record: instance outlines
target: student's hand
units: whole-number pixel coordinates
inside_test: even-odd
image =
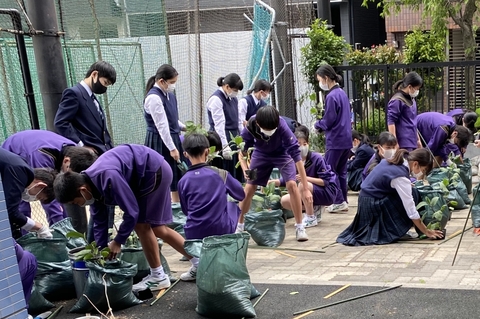
[[[296,180],[297,182],[301,182],[301,179],[300,174],[297,174],[296,176]],[[309,178],[307,175],[307,182]]]
[[[180,159],[180,155],[177,149],[173,149],[175,150],[170,151],[170,155],[174,160],[176,162]]]
[[[230,146],[226,146],[223,150],[222,153],[223,159],[228,160],[232,160],[232,156],[231,154],[232,150],[231,150]]]
[[[47,239],[52,239],[53,237],[53,236],[48,226],[43,225],[40,229],[36,230],[37,236],[38,238]]]
[[[313,197],[311,192],[308,188],[304,188],[303,193],[303,198],[305,199],[307,203],[312,203],[313,201]]]
[[[475,140],[474,143],[474,145],[478,148],[480,148],[480,140]]]
[[[439,230],[433,230],[427,229],[427,230],[425,234],[428,238],[435,239],[439,239],[443,238],[443,232]]]
[[[109,250],[110,248],[110,253],[108,257],[108,259],[115,259],[117,256],[121,251],[121,245],[114,240],[113,240],[108,244]]]

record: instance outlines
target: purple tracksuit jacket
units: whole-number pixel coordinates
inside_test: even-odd
[[[408,150],[412,150],[417,148],[417,108],[416,101],[407,94],[402,91],[397,91],[388,103],[387,112],[387,121],[388,125],[394,124],[396,129],[396,135],[399,147]]]
[[[419,132],[432,152],[436,156],[441,156],[445,162],[448,158],[449,151],[447,147],[447,141],[454,130],[456,125],[455,121],[450,116],[435,112],[426,112],[417,116],[417,127]]]

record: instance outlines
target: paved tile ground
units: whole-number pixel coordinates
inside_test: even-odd
[[[364,286],[369,285],[375,286],[393,284],[401,284],[406,287],[461,289],[480,289],[480,260],[478,252],[480,248],[480,238],[473,234],[471,229],[465,233],[455,263],[452,267],[452,261],[460,236],[455,237],[447,241],[440,240],[434,241],[429,240],[404,242],[380,246],[350,247],[335,243],[336,238],[351,222],[356,212],[358,195],[352,192],[349,196],[349,213],[331,214],[325,213],[319,226],[307,229],[310,240],[301,244],[295,240],[295,231],[293,218],[287,221],[287,236],[280,248],[290,248],[314,250],[324,250],[326,253],[319,253],[292,251],[282,251],[292,256],[281,254],[274,250],[255,249],[256,245],[251,239],[247,261],[252,283],[335,285],[351,284]],[[191,263],[179,261],[180,255],[166,245],[163,251],[173,271],[180,273],[188,269]],[[463,228],[468,209],[454,211],[451,220],[447,226],[447,237]],[[471,221],[467,221],[467,228],[471,226]]]

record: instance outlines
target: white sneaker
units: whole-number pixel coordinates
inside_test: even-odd
[[[308,237],[305,228],[297,228],[296,233],[296,240],[300,242],[308,241]]]
[[[332,213],[340,212],[344,212],[348,211],[348,204],[345,202],[344,202],[340,204],[334,204],[326,208],[327,212]]]
[[[192,265],[188,272],[181,274],[180,279],[183,281],[195,281],[196,279],[197,269],[198,268]]]
[[[168,277],[169,276],[161,277],[154,276],[150,274],[144,278],[138,283],[134,285],[133,285],[132,289],[134,292],[143,291],[147,289],[149,289],[152,291],[157,291],[166,288],[170,287],[171,283]]]
[[[314,215],[310,217],[311,216],[306,215],[303,219],[302,221],[305,228],[313,227],[318,225],[317,219]]]
[[[322,216],[322,211],[324,210],[324,206],[320,205],[316,205],[313,207],[314,213],[315,217],[316,215],[317,221],[318,222],[320,222],[322,217],[321,214]]]

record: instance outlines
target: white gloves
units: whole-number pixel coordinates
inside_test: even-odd
[[[228,146],[224,148],[222,152],[222,155],[225,160],[232,160],[232,154],[231,156],[232,148],[231,150],[230,146]]]
[[[53,238],[53,236],[48,226],[43,225],[41,228],[36,231],[37,233],[37,237],[40,238],[45,239],[49,239]]]

